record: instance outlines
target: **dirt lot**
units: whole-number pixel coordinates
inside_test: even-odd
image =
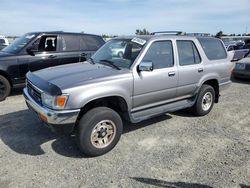
[[[74,136],[64,136],[53,133],[29,113],[20,91],[16,91],[6,100],[0,104],[0,188],[17,187],[124,187],[182,187],[186,188],[197,187],[239,187],[243,188],[250,187],[250,81],[237,81],[232,84],[231,88],[225,91],[222,96],[219,104],[215,105],[211,113],[204,117],[194,117],[187,111],[182,111],[152,119],[136,125],[126,125],[124,133],[118,145],[110,152],[104,156],[93,158],[85,158],[78,150],[74,143]]]

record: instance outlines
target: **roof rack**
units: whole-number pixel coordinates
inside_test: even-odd
[[[178,31],[160,31],[158,32],[152,32],[151,35],[161,34],[168,35],[184,35],[185,33],[186,32]]]
[[[150,34],[153,35],[159,34],[168,35],[180,35],[193,36],[208,37],[212,35],[209,33],[197,33],[199,32],[195,33],[188,33],[181,31],[160,31],[158,32],[154,32]]]
[[[208,37],[212,35],[209,33],[186,33],[186,35],[191,36],[201,36]]]

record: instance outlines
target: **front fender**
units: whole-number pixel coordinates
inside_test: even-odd
[[[132,78],[125,78],[123,79],[113,80],[106,82],[101,82],[93,84],[85,85],[78,88],[74,88],[69,91],[64,91],[69,94],[70,94],[68,102],[66,106],[67,109],[74,109],[78,108],[78,109],[83,107],[88,103],[94,100],[102,98],[107,97],[117,96],[123,98],[126,102],[129,110],[131,109],[132,105],[133,82]]]

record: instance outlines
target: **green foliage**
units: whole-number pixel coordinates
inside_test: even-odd
[[[148,35],[151,33],[149,31],[144,28],[145,29],[139,30],[141,29],[136,29],[136,30],[135,34],[138,35]]]

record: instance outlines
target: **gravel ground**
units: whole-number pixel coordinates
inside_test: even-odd
[[[231,87],[223,93],[219,104],[216,104],[210,114],[204,117],[193,117],[187,110],[165,115],[134,125],[127,124],[123,135],[117,146],[110,152],[105,155],[94,158],[85,158],[78,150],[74,142],[74,136],[66,136],[55,134],[42,124],[28,111],[20,91],[16,91],[6,100],[0,103],[0,188],[17,187],[112,187],[166,187],[173,188],[180,187],[184,188],[199,187],[209,188],[214,187],[233,187],[250,188],[250,81],[242,81],[233,82]]]

